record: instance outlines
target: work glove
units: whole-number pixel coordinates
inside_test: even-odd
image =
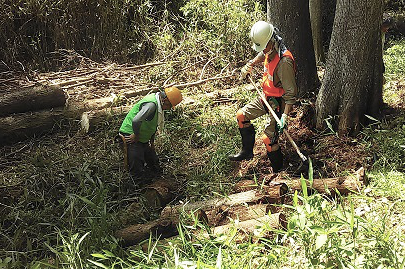
[[[283,133],[284,128],[288,127],[287,126],[287,114],[283,113],[280,119],[281,126],[280,124],[277,124],[278,128],[278,130],[280,134]]]
[[[240,76],[239,80],[241,81],[245,79],[248,74],[250,74],[251,76],[252,70],[252,65],[251,61],[249,62],[243,67],[242,67]]]

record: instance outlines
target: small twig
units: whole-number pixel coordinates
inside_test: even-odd
[[[186,87],[199,85],[209,81],[216,80],[218,80],[233,77],[235,72],[238,69],[234,69],[231,74],[222,76],[217,76],[205,79],[199,80],[194,82],[181,84],[171,84],[170,86],[175,86],[175,87],[179,88],[183,88]],[[170,87],[169,86],[168,84],[166,87]]]
[[[205,65],[204,66],[201,72],[200,79],[201,80],[202,80],[206,66],[212,61],[217,58],[219,57],[217,55],[216,57],[209,59]]]
[[[170,76],[164,81],[163,85],[166,85],[168,81],[174,77],[174,75],[179,73],[196,65],[204,61],[205,60],[202,60],[198,61],[183,68],[179,70],[174,74]],[[172,84],[174,85],[173,82]]]
[[[178,63],[181,61],[171,61],[167,62],[158,62],[150,63],[142,65],[135,66],[129,67],[124,68],[124,70],[133,70],[140,69],[142,68],[155,66],[160,65],[176,63]]]

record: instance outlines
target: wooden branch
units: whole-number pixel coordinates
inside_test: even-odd
[[[232,71],[232,74],[221,76],[217,76],[209,78],[196,81],[188,83],[180,84],[171,84],[164,86],[167,87],[174,86],[180,89],[187,87],[200,85],[209,81],[224,79],[233,77],[234,75]]]
[[[202,80],[206,66],[212,61],[217,58],[219,57],[217,55],[216,57],[209,59],[203,67],[202,72],[201,70],[200,78],[198,79]]]
[[[156,66],[160,65],[169,64],[178,63],[181,61],[171,61],[167,62],[157,62],[151,63],[140,65],[129,67],[125,67],[124,70],[134,70],[143,68]]]
[[[0,97],[0,116],[10,115],[14,113],[18,113],[32,111],[36,111],[51,108],[59,107],[63,107],[66,101],[66,97],[64,91],[60,87],[50,86],[42,86],[37,86],[28,88],[23,90],[16,89]]]

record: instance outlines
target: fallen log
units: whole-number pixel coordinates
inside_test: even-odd
[[[178,233],[177,228],[177,224],[170,219],[159,219],[143,224],[138,224],[129,226],[123,229],[117,231],[115,235],[117,238],[121,239],[122,245],[126,246],[133,245],[137,244],[144,240],[149,238],[151,235],[157,238],[165,238],[179,234]]]
[[[251,205],[223,206],[211,210],[203,211],[198,211],[197,217],[199,220],[212,227],[224,225],[230,223],[231,220],[246,221],[246,220],[259,218],[264,216],[271,211],[272,206],[268,204],[255,204]]]
[[[227,229],[224,227],[231,227],[229,224],[231,220],[235,220],[239,223],[251,220],[250,225],[254,225],[258,226],[261,222],[265,221],[270,227],[275,228],[280,226],[281,221],[281,217],[280,213],[271,214],[271,219],[267,215],[270,205],[266,204],[258,204],[250,206],[243,206],[239,205],[235,207],[231,207],[226,210],[226,215],[218,216],[222,221],[216,220],[218,214],[221,215],[221,213],[212,211],[204,213],[204,211],[197,211],[196,218],[202,220],[208,216],[210,219],[204,222],[210,226],[227,224],[221,229]],[[149,238],[151,234],[156,238],[165,238],[179,234],[178,233],[177,226],[180,222],[179,218],[175,216],[170,216],[151,221],[145,224],[138,224],[129,226],[116,232],[116,237],[121,239],[123,245],[127,246],[140,243],[142,241]],[[257,219],[256,223],[253,219]],[[199,214],[201,212],[203,216]]]
[[[0,96],[0,116],[5,116],[10,115],[15,113],[19,113],[31,111],[37,111],[50,108],[63,107],[66,101],[66,97],[64,91],[60,87],[52,86],[48,86],[43,85],[21,90],[15,90],[9,93]]]
[[[83,133],[88,133],[93,131],[97,129],[101,124],[105,123],[113,117],[117,117],[122,116],[122,119],[124,119],[125,115],[129,112],[132,107],[130,106],[119,106],[121,107],[116,107],[98,110],[83,112],[80,121],[80,128]]]
[[[44,110],[40,111],[15,114],[5,117],[0,118],[0,145],[5,145],[20,141],[36,136],[51,132],[58,129],[58,124],[65,118],[64,113],[64,109],[60,109]]]
[[[254,235],[256,237],[264,237],[273,229],[285,229],[287,225],[286,219],[284,214],[280,213],[274,213],[276,214],[266,215],[259,218],[242,221],[238,222],[238,221],[221,226],[215,227],[211,229],[211,233],[205,235],[212,236],[218,236],[224,234],[228,234],[232,229],[236,229],[240,232],[248,236]]]
[[[308,189],[314,189],[321,193],[328,193],[328,191],[332,194],[336,194],[336,189],[341,194],[347,194],[351,192],[355,192],[359,191],[362,185],[368,185],[367,178],[363,167],[358,169],[354,174],[347,176],[319,179],[314,179],[311,187],[309,180],[306,180],[306,184]],[[286,179],[284,178],[276,177],[273,179],[267,180],[262,187],[268,186],[274,184],[283,183],[287,185],[292,192],[296,190],[302,190],[301,179],[297,178]],[[235,186],[235,191],[246,190],[251,190],[256,189],[261,187],[252,180],[243,180],[238,182]]]
[[[326,193],[330,192],[331,194],[335,195],[337,190],[341,194],[347,194],[353,192],[358,192],[361,188],[363,184],[367,184],[367,180],[363,166],[362,168],[358,169],[354,174],[346,176],[330,178],[318,179],[313,180],[312,187],[308,180],[306,180],[306,184],[308,189],[314,189],[321,193]],[[281,182],[287,184],[292,191],[298,190],[302,190],[301,180],[299,179],[287,180],[289,179],[276,179],[277,183]]]
[[[145,204],[148,208],[159,209],[164,207],[170,202],[174,199],[173,192],[176,188],[174,183],[166,179],[162,179],[154,182],[144,187],[142,194],[143,199],[144,197]]]
[[[265,203],[282,203],[283,198],[288,193],[288,189],[287,184],[281,183],[261,190],[257,189],[230,195],[228,197],[212,199],[210,200],[184,204],[185,205],[168,206],[163,209],[161,213],[161,218],[178,218],[182,212],[189,213],[195,212],[199,210],[206,212],[222,206],[231,206],[243,204],[254,204],[262,202]]]

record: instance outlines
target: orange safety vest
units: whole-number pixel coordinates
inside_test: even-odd
[[[276,53],[275,57],[270,61],[269,62],[268,55],[265,56],[264,67],[264,72],[261,86],[262,86],[264,95],[266,96],[277,97],[281,97],[285,93],[284,89],[280,87],[276,87],[273,82],[274,80],[274,72],[280,60],[278,53]],[[286,50],[283,55],[283,57],[288,57],[292,59],[294,62],[294,59],[290,51]]]

